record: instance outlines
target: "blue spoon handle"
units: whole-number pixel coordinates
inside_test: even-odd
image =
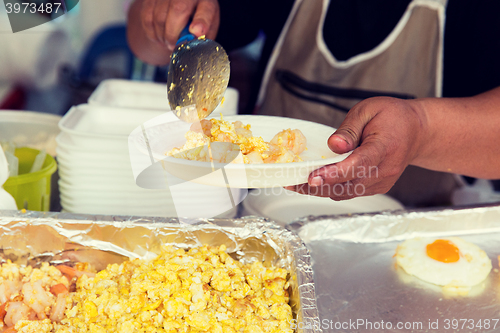
[[[184,42],[192,40],[196,37],[195,36],[189,32],[189,27],[191,23],[189,21],[185,28],[181,31],[180,36],[176,44],[177,45],[178,45]]]

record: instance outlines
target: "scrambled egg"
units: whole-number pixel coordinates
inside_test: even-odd
[[[40,280],[44,285],[48,285],[50,286],[61,283],[68,287],[69,282],[65,276],[60,271],[60,270],[46,262],[42,263],[40,268],[34,268],[31,266],[20,266],[13,263],[10,260],[0,266],[0,284],[15,282],[35,282]],[[0,293],[0,301],[5,302],[2,298],[8,296],[3,293]]]
[[[40,321],[38,320],[19,320],[15,326],[16,331],[19,333],[48,333],[53,332],[54,327],[51,320],[49,319],[45,319]]]
[[[63,326],[55,332],[103,332],[115,331],[124,333],[141,332],[218,332],[222,333],[245,332],[294,332],[289,328],[293,313],[288,303],[288,292],[287,271],[279,268],[270,269],[257,262],[250,265],[244,265],[230,257],[225,251],[226,246],[216,247],[205,246],[186,251],[167,246],[161,256],[152,261],[134,260],[108,266],[106,270],[100,272],[93,278],[81,277],[77,284],[77,291],[73,296],[74,307],[66,312],[67,318],[62,321]]]
[[[263,138],[253,136],[249,124],[245,125],[239,121],[231,123],[224,121],[222,115],[220,120],[217,119],[203,120],[199,123],[193,124],[190,130],[185,134],[186,142],[182,147],[173,149],[165,155],[184,159],[208,162],[235,163],[257,164],[266,163],[287,163],[301,161],[303,160],[298,156],[306,149],[306,138],[300,130],[296,129],[286,129],[275,135],[273,139],[269,142],[265,142]]]
[[[110,265],[93,278],[81,277],[77,283],[77,290],[72,297],[74,306],[66,312],[67,318],[62,320],[62,326],[56,332],[129,332],[217,332],[224,333],[245,332],[249,333],[262,332],[294,332],[289,328],[292,317],[292,311],[289,305],[287,271],[280,268],[266,268],[260,262],[244,265],[233,259],[225,252],[226,246],[216,247],[205,246],[187,251],[165,246],[163,253],[153,261],[136,260]]]
[[[164,247],[161,256],[149,261],[137,259],[126,261],[121,264],[111,264],[104,270],[97,273],[80,274],[82,269],[88,269],[86,265],[77,265],[76,269],[66,266],[57,268],[44,262],[40,269],[19,266],[10,262],[3,264],[0,270],[0,297],[7,297],[1,302],[11,308],[5,312],[0,309],[3,321],[0,330],[9,327],[9,332],[42,333],[160,332],[169,333],[177,332],[250,333],[291,333],[292,311],[289,305],[287,270],[279,268],[266,268],[260,261],[245,265],[233,259],[225,252],[226,246],[215,247],[204,246],[187,251],[170,246]],[[42,289],[34,291],[35,296],[30,302],[25,292],[23,301],[19,293],[9,294],[6,289],[14,281],[18,281],[24,293],[26,285],[38,284]],[[35,307],[41,296],[51,300],[41,308]],[[78,277],[69,282],[65,275],[68,271]],[[69,292],[71,281],[76,282],[76,291]],[[54,317],[54,313],[60,311],[61,318]],[[56,292],[65,289],[64,294]],[[63,307],[56,311],[58,305]]]

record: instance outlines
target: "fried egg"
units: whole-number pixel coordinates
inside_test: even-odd
[[[469,288],[478,284],[485,280],[492,268],[491,261],[485,252],[476,245],[457,237],[450,237],[437,239],[427,238],[419,238],[409,239],[398,245],[395,256],[397,264],[407,273],[427,282],[450,289],[455,288]]]

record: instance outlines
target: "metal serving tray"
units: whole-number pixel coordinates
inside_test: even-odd
[[[334,217],[307,217],[294,221],[288,228],[296,231],[301,239],[305,242],[311,253],[320,319],[320,327],[326,332],[500,332],[500,279],[498,259],[500,252],[500,206],[481,206],[483,207],[437,210],[422,210]],[[440,237],[458,236],[477,245],[484,250],[492,261],[493,268],[484,284],[474,287],[467,296],[451,295],[444,294],[441,288],[422,281],[397,268],[393,256],[398,244],[407,238],[422,237]]]
[[[54,213],[0,211],[0,249],[3,259],[8,258],[20,264],[36,264],[40,261],[49,261],[58,262],[66,260],[74,260],[90,262],[98,269],[104,269],[108,263],[120,262],[128,258],[153,259],[160,251],[161,245],[174,245],[181,248],[189,248],[205,244],[212,245],[226,244],[228,252],[244,263],[257,260],[290,270],[290,302],[294,315],[294,322],[290,323],[300,333],[320,333],[319,321],[314,288],[313,276],[309,253],[303,242],[293,233],[267,220],[259,218],[193,220],[190,224],[180,223],[177,219],[159,218],[152,218]]]

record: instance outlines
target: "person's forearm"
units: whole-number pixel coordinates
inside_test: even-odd
[[[500,178],[500,87],[488,92],[469,98],[437,98],[419,99],[414,101],[417,110],[422,115],[423,133],[419,150],[411,164],[438,171],[450,172],[480,178],[492,179]]]
[[[143,0],[136,0],[130,7],[128,15],[127,37],[130,48],[136,57],[149,64],[161,66],[168,64],[170,60],[171,51],[167,46],[167,45],[151,41],[146,35],[142,26],[140,19],[141,8]]]

